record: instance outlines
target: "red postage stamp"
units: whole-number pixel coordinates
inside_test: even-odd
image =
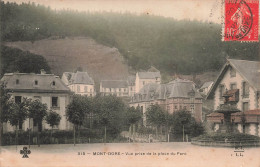
[[[259,19],[259,1],[257,0],[225,0],[224,20],[223,39],[225,41],[248,41],[250,42],[259,41],[258,36],[259,36],[258,31],[259,23],[258,25]]]

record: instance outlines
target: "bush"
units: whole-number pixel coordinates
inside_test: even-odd
[[[52,135],[52,140],[51,137],[51,130],[43,130],[39,135],[40,140],[40,144],[49,144],[53,143],[58,144],[72,144],[73,142],[73,131],[69,131],[65,130],[54,131]],[[103,130],[97,129],[81,129],[79,135],[79,139],[78,137],[78,133],[76,133],[77,141],[77,143],[88,143],[90,139],[91,144],[92,143],[99,143],[103,142],[104,133]],[[2,145],[15,145],[15,132],[7,132],[2,135]],[[28,131],[19,131],[18,134],[18,144],[23,145],[27,145],[29,141],[29,135]],[[113,135],[107,134],[107,138],[109,142],[120,142],[124,141],[124,138],[122,138],[118,135],[112,134]],[[35,143],[34,139],[37,138],[37,132],[31,132],[30,135],[30,144],[38,144],[36,143]]]
[[[243,142],[254,141],[258,142],[260,141],[260,137],[252,135],[240,133],[212,133],[210,134],[204,134],[194,138],[191,140],[202,141],[209,141],[213,142],[214,141],[219,142],[227,140],[227,141],[232,142]]]

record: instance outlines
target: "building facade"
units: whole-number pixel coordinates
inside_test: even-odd
[[[202,97],[199,93],[195,88],[195,84],[188,80],[177,79],[167,84],[150,83],[143,86],[142,89],[131,98],[130,106],[134,106],[135,107],[139,106],[143,114],[143,123],[145,127],[147,125],[146,118],[146,112],[148,108],[152,105],[157,104],[161,106],[165,110],[169,113],[171,113],[182,110],[192,111],[191,112],[196,121],[201,122],[202,120]]]
[[[59,77],[52,74],[46,74],[42,70],[42,74],[26,73],[6,73],[0,81],[6,83],[6,88],[8,92],[15,101],[16,102],[21,102],[24,98],[28,98],[34,100],[38,100],[42,103],[47,104],[48,110],[51,110],[57,113],[61,116],[60,124],[56,127],[54,127],[55,129],[66,130],[71,129],[72,127],[71,123],[68,122],[66,118],[66,107],[69,103],[70,91],[68,87],[63,83]],[[29,127],[33,129],[33,131],[37,131],[37,126],[32,119],[28,118],[23,124],[19,126],[19,130],[27,130]],[[3,128],[3,132],[13,131],[16,129],[8,123],[4,123]],[[41,127],[42,130],[47,129],[52,129],[44,120]]]
[[[70,89],[70,90],[76,94],[83,95],[91,96],[95,96],[96,95],[95,86],[93,79],[89,76],[87,72],[83,72],[77,71],[76,73],[68,72],[64,72],[62,76],[62,80]]]
[[[140,93],[138,92],[142,89],[144,85],[151,83],[155,83],[160,84],[161,82],[161,76],[159,71],[157,72],[153,72],[147,71],[149,72],[138,72],[136,73],[135,86],[135,93]]]
[[[128,97],[129,95],[128,84],[126,80],[102,80],[100,83],[100,93],[102,96],[111,95],[115,95],[119,97]]]
[[[257,117],[260,113],[259,109],[260,101],[260,62],[256,61],[237,60],[231,59],[227,59],[226,63],[223,67],[216,81],[212,87],[206,99],[213,99],[214,103],[214,110],[221,106],[220,105],[224,104],[224,99],[223,95],[226,93],[230,93],[234,95],[231,97],[237,109],[243,112],[241,113],[232,114],[233,122],[239,131],[249,133],[255,135],[259,135],[259,131],[260,127],[259,125],[260,121]],[[216,127],[215,126],[215,131],[218,130],[218,124],[221,123],[221,116],[216,116],[216,114],[212,115],[208,115],[208,120],[214,123]],[[247,119],[243,122],[241,122],[241,118],[238,117],[245,114],[246,119],[247,118],[251,117],[255,114],[255,119]],[[219,119],[215,118],[219,117]]]
[[[136,77],[134,76],[128,76],[127,80],[128,88],[128,93],[129,91],[128,96],[130,97],[134,96],[135,92],[135,83]]]

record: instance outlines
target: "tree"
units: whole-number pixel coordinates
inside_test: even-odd
[[[134,127],[137,122],[142,118],[142,114],[139,107],[136,108],[136,109],[133,107],[128,107],[127,110],[126,115],[127,123],[131,125],[130,126],[129,129],[132,135],[133,134],[135,137],[134,132],[135,134],[135,127]]]
[[[197,123],[194,118],[192,116],[190,111],[187,111],[183,110],[185,111],[177,111],[173,113],[173,123],[172,121],[173,128],[173,132],[172,132],[176,138],[180,138],[178,137],[182,136],[182,140],[184,141],[184,138],[185,134],[189,135],[192,137],[198,136],[204,132],[204,129],[201,123]]]
[[[0,138],[2,138],[3,130],[3,123],[4,123],[8,122],[9,114],[9,110],[8,101],[10,97],[10,95],[8,95],[7,90],[4,88],[6,87],[4,83],[3,83],[1,84],[0,85],[0,128],[1,126],[0,131]]]
[[[50,111],[47,115],[45,119],[47,123],[51,126],[52,130],[51,128],[51,141],[52,139],[53,127],[59,125],[61,118],[61,116],[57,113],[53,111]]]
[[[9,112],[8,107],[9,109],[8,102],[9,98],[10,100],[10,96],[5,88],[6,87],[5,84],[2,83],[0,86],[0,110],[1,108],[0,116],[1,124],[8,121],[9,116]],[[1,132],[2,132],[2,128],[1,127]],[[0,126],[2,127],[4,126]]]
[[[158,127],[161,127],[161,130],[163,125],[166,125],[166,111],[163,110],[159,105],[155,104],[156,105],[151,105],[147,110],[146,115],[146,119],[148,123],[156,127],[156,135],[158,135]]]
[[[39,147],[40,145],[39,131],[41,131],[40,125],[41,125],[44,118],[47,114],[47,109],[48,111],[47,104],[46,104],[41,103],[38,99],[36,100],[35,100],[30,103],[29,110],[29,118],[32,118],[34,123],[38,124],[37,125],[38,130],[37,131],[37,143]]]
[[[113,95],[108,95],[110,96],[98,97],[96,99],[96,106],[95,110],[98,116],[99,122],[104,128],[104,141],[106,144],[107,136],[107,129],[110,133],[110,135],[116,135],[120,132],[120,128],[122,128],[124,120],[125,110],[125,105],[121,98],[119,98]]]
[[[76,136],[75,138],[76,128],[78,129],[80,125],[82,125],[85,118],[85,114],[86,114],[88,108],[86,99],[87,97],[79,95],[74,95],[70,104],[67,106],[66,113],[67,120],[72,123],[73,123],[74,137],[74,147],[76,143]]]
[[[2,75],[5,73],[12,72],[16,72],[18,71],[22,73],[40,73],[40,70],[43,69],[48,73],[50,73],[50,68],[45,58],[42,56],[34,54],[17,49],[4,46],[1,46],[1,56],[2,60],[0,64],[1,65],[1,69],[0,71]]]
[[[25,98],[24,97],[20,103],[15,103],[13,99],[12,99],[8,102],[9,108],[9,115],[8,119],[11,125],[16,127],[16,135],[15,139],[16,143],[16,147],[17,147],[18,141],[18,126],[22,125],[24,121],[25,121],[28,116],[29,100]]]

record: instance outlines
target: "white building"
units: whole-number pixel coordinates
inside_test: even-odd
[[[64,72],[62,76],[62,80],[70,89],[70,90],[76,94],[91,96],[95,96],[96,94],[95,87],[93,79],[89,76],[87,72],[83,72],[77,71],[76,73],[68,72]]]
[[[128,91],[128,84],[126,80],[102,80],[100,83],[100,92],[102,96],[111,95],[115,95],[119,97],[128,97],[129,92]]]
[[[153,72],[147,71],[149,72],[138,72],[136,73],[135,88],[135,93],[137,93],[142,89],[144,85],[151,83],[155,83],[160,84],[161,82],[161,77],[160,72]]]
[[[240,110],[245,114],[246,120],[245,124],[241,122],[241,118],[235,118],[243,114],[241,113],[232,114],[231,118],[234,123],[236,123],[238,130],[241,132],[249,133],[255,135],[260,135],[260,118],[257,118],[260,114],[260,62],[256,61],[237,60],[231,59],[227,59],[226,63],[223,67],[219,75],[211,89],[206,99],[213,99],[214,103],[214,110],[216,110],[220,105],[224,104],[224,96],[223,98],[224,93],[231,93],[234,95],[230,99],[236,106]],[[221,114],[214,113],[207,116],[214,122],[216,126],[222,122],[218,119],[221,119]]]
[[[11,98],[14,98],[15,102],[21,102],[22,98],[38,99],[43,103],[47,104],[48,109],[58,113],[61,117],[60,124],[56,128],[62,130],[67,130],[72,128],[72,124],[67,121],[66,116],[66,107],[69,103],[70,90],[61,80],[59,77],[52,74],[46,74],[42,70],[41,74],[27,73],[6,73],[0,81],[6,83],[6,88],[11,96]],[[32,119],[29,121],[29,117],[24,123],[19,125],[19,129],[23,130],[27,130],[29,127],[29,123],[30,121],[30,127],[35,131],[37,130],[37,126]],[[11,131],[15,131],[15,127],[12,126],[8,123],[3,123],[3,132]],[[52,129],[44,120],[40,129]]]

